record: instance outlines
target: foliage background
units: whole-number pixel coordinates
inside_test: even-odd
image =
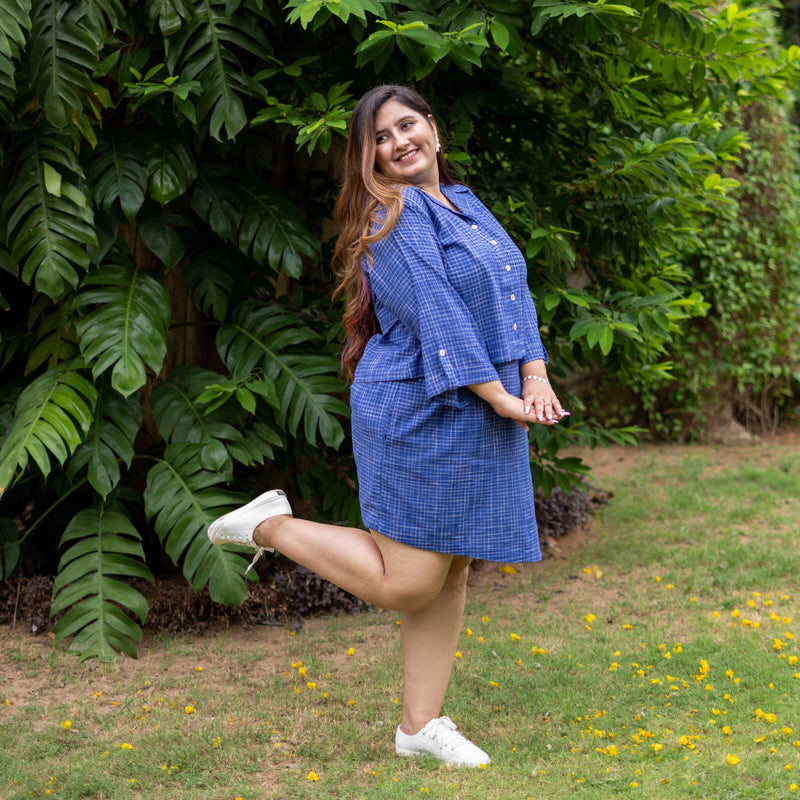
[[[203,530],[221,512],[268,485],[285,485],[303,513],[356,524],[358,513],[348,435],[346,388],[338,378],[338,311],[330,302],[331,212],[348,116],[359,93],[379,81],[414,81],[437,109],[449,158],[511,232],[524,251],[555,378],[574,413],[569,427],[531,431],[534,480],[545,490],[573,485],[585,467],[559,454],[567,440],[591,444],[630,440],[636,415],[659,412],[656,399],[704,313],[712,331],[741,327],[742,291],[736,288],[739,252],[728,253],[724,286],[702,280],[708,225],[727,243],[731,224],[746,238],[747,197],[735,193],[741,173],[771,168],[741,160],[753,103],[785,116],[796,88],[800,49],[776,45],[773,10],[761,4],[709,6],[695,1],[608,3],[338,0],[138,0],[0,0],[0,175],[5,190],[0,217],[0,516],[2,576],[18,568],[56,568],[56,632],[84,656],[134,651],[147,606],[125,579],[146,577],[170,564],[216,601],[235,604],[246,596],[243,555],[209,546]],[[742,270],[771,269],[797,221],[785,209],[766,266],[759,252],[745,252]],[[796,353],[778,353],[781,382],[768,390],[785,403],[797,384]],[[795,301],[797,261],[781,261],[773,287],[786,309]],[[634,404],[624,415],[607,401],[609,385],[629,392]],[[722,375],[744,391],[764,391],[765,379]],[[784,163],[790,171],[795,145],[787,131]],[[758,326],[746,332],[751,344],[764,333]],[[702,359],[681,369],[708,370]]]

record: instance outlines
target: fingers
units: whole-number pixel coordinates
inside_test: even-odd
[[[523,403],[526,416],[531,415],[538,423],[551,425],[555,424],[565,417],[569,416],[569,412],[563,409],[558,399],[554,393],[547,394],[528,394],[523,397]]]

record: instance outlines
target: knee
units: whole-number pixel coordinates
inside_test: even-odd
[[[416,612],[425,610],[446,592],[450,593],[465,594],[469,569],[472,559],[467,557],[455,556],[452,561],[443,581],[441,579],[425,584],[418,584],[406,583],[395,588],[392,594],[392,604],[388,607],[401,612]]]
[[[398,587],[393,593],[391,600],[391,604],[387,606],[393,610],[400,612],[417,612],[422,611],[429,607],[441,593],[441,585],[434,586],[408,586]]]

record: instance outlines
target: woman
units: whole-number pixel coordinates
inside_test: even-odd
[[[415,90],[400,86],[380,86],[366,93],[354,109],[347,147],[345,177],[336,210],[343,229],[336,249],[346,301],[345,324],[349,334],[342,361],[351,378],[352,435],[365,531],[294,518],[284,494],[275,490],[218,519],[208,528],[211,542],[245,544],[263,550],[275,549],[369,603],[402,612],[401,634],[404,678],[402,717],[394,740],[397,755],[428,754],[452,764],[470,766],[489,763],[489,755],[461,735],[448,717],[440,716],[460,632],[469,564],[473,558],[515,563],[540,559],[528,454],[527,423],[555,424],[566,415],[547,379],[546,354],[540,340],[523,257],[496,220],[467,187],[453,181],[443,158],[437,128],[429,106]]]

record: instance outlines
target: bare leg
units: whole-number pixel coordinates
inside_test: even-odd
[[[401,730],[410,735],[415,734],[432,719],[439,716],[450,678],[464,610],[468,570],[471,559],[455,556],[439,596],[426,608],[419,611],[404,612],[401,627],[401,636],[404,666],[404,688]]]
[[[418,611],[427,607],[439,596],[448,574],[453,557],[416,548],[395,541],[376,532],[319,523],[288,516],[276,516],[266,520],[255,529],[254,540],[259,545],[270,546],[329,581],[371,604],[398,611]]]

